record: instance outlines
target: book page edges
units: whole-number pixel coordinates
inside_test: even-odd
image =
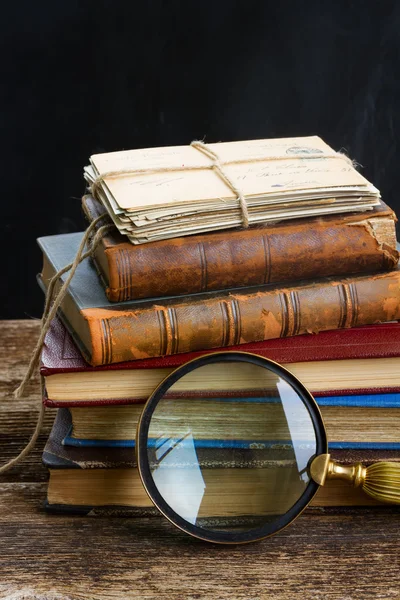
[[[50,469],[50,478],[48,492],[48,503],[53,504],[99,506],[105,505],[141,507],[148,507],[153,506],[140,481],[137,469],[107,469],[107,478],[104,478],[104,469]],[[374,500],[357,488],[350,487],[346,482],[338,481],[330,481],[319,489],[313,501],[310,506],[371,506],[381,504]],[[87,485],[82,485],[85,481]]]

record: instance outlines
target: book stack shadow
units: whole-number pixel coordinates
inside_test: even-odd
[[[87,514],[145,515],[156,513],[140,481],[135,454],[136,427],[144,404],[157,385],[175,368],[202,354],[231,349],[254,353],[280,363],[301,380],[315,398],[325,421],[332,457],[345,463],[362,461],[366,464],[383,460],[400,461],[400,276],[394,212],[381,201],[372,210],[299,218],[249,227],[190,235],[134,245],[114,225],[102,239],[93,256],[80,264],[47,337],[41,357],[41,372],[45,379],[45,405],[58,411],[42,458],[50,473],[46,510]],[[43,270],[38,280],[44,291],[51,277],[74,258],[84,233],[73,233],[40,238],[39,244],[43,253]],[[378,503],[372,498],[335,480],[318,491],[313,506],[358,506]],[[103,205],[89,194],[83,198],[83,210],[89,222],[104,214],[98,226],[113,222]]]

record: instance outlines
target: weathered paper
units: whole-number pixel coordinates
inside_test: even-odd
[[[223,169],[237,185],[245,197],[262,196],[280,191],[323,188],[334,186],[353,186],[369,184],[364,177],[342,158],[322,158],[323,155],[334,155],[333,150],[319,138],[315,136],[307,138],[290,138],[286,140],[256,140],[244,142],[222,143],[209,145],[217,154],[222,162],[240,160],[249,161],[241,164],[224,164]],[[189,170],[199,166],[209,167],[213,161],[191,146],[181,146],[128,151],[95,155],[90,158],[98,174],[112,171],[125,170],[165,168],[187,168],[185,171],[168,171],[157,173],[122,175],[116,178],[105,178],[106,185],[120,208],[127,210],[167,204],[186,203],[199,200],[211,200],[217,198],[235,198],[234,194],[213,170]],[[307,158],[307,153],[321,154],[321,158]],[[287,156],[285,160],[268,160],[268,158]],[[264,162],[251,162],[261,157],[267,157]]]
[[[192,146],[143,149],[92,155],[90,166],[85,168],[85,177],[89,184],[102,175],[96,195],[107,209],[120,231],[134,243],[143,243],[154,240],[240,226],[243,220],[237,196],[212,167],[213,160]],[[317,136],[308,137],[221,143],[207,145],[217,156],[222,170],[245,197],[250,224],[334,213],[369,210],[379,202],[379,191],[354,168],[349,159],[337,153]],[[111,172],[115,176],[107,176]]]

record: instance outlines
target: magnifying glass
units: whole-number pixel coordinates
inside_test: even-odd
[[[318,406],[311,394],[298,379],[277,363],[253,354],[241,352],[221,352],[200,357],[178,368],[161,383],[146,403],[138,425],[136,447],[138,468],[144,487],[155,506],[177,527],[195,537],[215,543],[244,543],[262,539],[279,532],[301,514],[328,478],[341,478],[361,487],[377,500],[400,504],[400,464],[383,462],[366,467],[360,464],[342,466],[330,459],[325,428]]]

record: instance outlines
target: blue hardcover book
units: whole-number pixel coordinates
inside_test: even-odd
[[[400,451],[400,393],[341,396],[328,396],[316,398],[327,429],[330,448],[343,449],[376,450]],[[208,430],[202,438],[202,424],[199,419],[199,429],[196,433],[196,446],[206,448],[234,448],[243,449],[250,448],[256,443],[266,448],[284,446],[286,442],[284,433],[277,437],[272,430],[268,440],[262,437],[263,431],[257,436],[257,429],[260,412],[248,411],[247,403],[269,405],[272,412],[264,414],[273,422],[274,406],[280,405],[275,397],[249,398],[229,398],[205,400],[209,417]],[[143,405],[117,406],[110,405],[106,407],[72,407],[68,409],[71,415],[71,425],[63,441],[63,445],[76,447],[135,448],[136,427]],[[224,406],[226,402],[235,402],[243,406],[243,412],[246,416],[246,425],[242,425],[239,419],[236,425],[235,439],[222,439],[210,433],[210,423],[224,418]],[[174,403],[170,404],[170,410],[174,411]],[[199,414],[203,413],[199,404]]]

